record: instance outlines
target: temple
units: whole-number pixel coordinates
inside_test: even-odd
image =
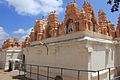
[[[34,27],[31,32],[28,38],[27,36],[24,42],[23,41],[21,46],[23,47],[23,48],[30,44],[31,42],[45,40],[47,38],[58,37],[62,35],[71,34],[80,31],[89,31],[105,35],[110,36],[114,38],[119,38],[120,36],[120,16],[119,14],[118,20],[118,24],[116,30],[114,24],[106,18],[106,12],[105,14],[104,10],[100,9],[98,13],[98,20],[96,19],[94,9],[92,5],[89,2],[85,1],[80,12],[77,4],[75,0],[74,2],[68,3],[67,8],[66,6],[65,16],[64,20],[61,22],[59,22],[58,15],[57,17],[56,11],[51,12],[46,21],[43,16],[40,20],[36,20],[35,23]],[[6,39],[8,40],[5,40],[2,46],[2,48],[13,47],[15,44],[15,42],[12,42],[11,39]],[[19,45],[20,47],[20,43],[16,43],[18,47]]]
[[[25,55],[25,59],[24,59],[26,64],[45,65],[55,67],[59,67],[59,71],[50,69],[49,74],[53,76],[52,77],[57,75],[58,74],[60,75],[63,74],[62,77],[66,80],[115,80],[116,74],[117,73],[115,72],[120,73],[120,69],[116,68],[116,66],[120,66],[120,57],[119,59],[120,53],[120,16],[119,14],[117,27],[115,27],[113,23],[107,19],[106,15],[107,15],[103,9],[100,9],[98,13],[98,19],[96,18],[94,8],[90,3],[85,0],[84,2],[81,10],[79,10],[76,0],[72,2],[67,4],[64,19],[62,22],[59,21],[58,16],[56,11],[52,11],[46,20],[44,17],[43,17],[38,20],[35,21],[35,24],[29,36],[25,38],[24,42],[19,42],[18,38],[15,37],[13,41],[9,38],[4,41],[2,47],[3,50],[9,49],[17,47],[22,49],[23,54]],[[72,72],[65,70],[62,74],[62,69],[64,69],[65,68],[75,69],[80,70],[80,75],[78,75],[74,72]],[[31,78],[32,76],[34,80],[38,80],[40,79],[36,79],[36,77],[27,73],[27,69],[29,73],[29,68],[26,68],[26,76]],[[40,70],[41,72],[40,74],[47,72],[44,68]],[[34,69],[32,73],[36,73],[37,69],[32,67],[32,69]],[[90,71],[94,71],[92,72],[84,72],[84,70]],[[2,55],[5,55],[4,54],[1,50]],[[61,74],[60,73],[60,68],[61,70]],[[98,72],[93,72],[96,71]]]

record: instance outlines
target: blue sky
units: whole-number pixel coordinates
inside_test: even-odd
[[[64,18],[65,12],[65,8],[68,2],[73,2],[73,0],[41,0],[0,0],[0,45],[3,41],[3,40],[9,37],[11,37],[18,36],[20,40],[23,40],[26,35],[28,35],[34,25],[34,24],[36,20],[42,18],[40,17],[44,15],[46,19],[47,17],[51,11],[56,10],[58,13],[59,19],[61,22]],[[115,28],[116,27],[118,19],[117,20],[119,12],[120,14],[120,10],[117,12],[111,13],[110,10],[111,6],[107,4],[107,0],[86,0],[89,2],[94,6],[96,17],[97,18],[98,13],[99,9],[103,9],[107,14],[107,19],[111,21],[115,24]],[[79,8],[79,10],[81,10],[84,0],[76,0]]]

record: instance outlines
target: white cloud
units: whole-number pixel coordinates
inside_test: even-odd
[[[5,39],[9,37],[9,34],[5,31],[3,27],[0,27],[0,44],[2,44],[2,43]]]
[[[31,31],[32,31],[33,27],[30,28],[26,30],[21,28],[16,31],[12,32],[15,33],[13,34],[19,37],[20,41],[24,41],[25,37],[29,36]]]
[[[26,35],[29,35],[33,28],[32,26],[31,29],[30,27],[27,31],[26,29]]]
[[[25,30],[21,28],[17,29],[19,30],[12,32],[15,34],[24,34],[25,32]]]
[[[20,41],[24,41],[25,37],[29,36],[30,33],[33,28],[33,27],[30,28],[26,30],[21,28],[19,29],[18,29],[18,33],[17,32],[15,31],[13,32],[17,33],[17,34],[13,35],[11,37],[15,36],[15,35],[19,37]],[[9,35],[4,29],[4,28],[0,26],[0,47],[2,45],[3,41],[9,37],[11,36]],[[18,34],[19,32],[20,33],[21,33],[23,34]]]
[[[24,41],[26,37],[29,37],[31,30],[32,32],[33,27],[30,28],[26,30],[24,35],[21,36],[20,41]]]
[[[56,10],[59,14],[62,10],[63,12],[62,4],[63,6],[63,1],[61,0],[6,0],[6,1],[8,4],[9,5],[15,8],[15,11],[19,13],[19,14],[26,15],[36,15],[40,14],[45,15],[49,13],[51,13],[49,12]]]

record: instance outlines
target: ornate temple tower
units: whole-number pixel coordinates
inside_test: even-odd
[[[9,38],[4,41],[2,45],[2,49],[9,48],[17,47],[21,47],[20,43],[17,37],[15,37],[13,42],[11,39],[12,38]]]
[[[114,39],[115,37],[115,32],[114,23],[113,25],[110,21],[108,24],[108,35],[113,37]]]
[[[22,42],[22,46],[20,47],[24,48],[28,45],[30,45],[30,38],[28,37],[26,37],[24,42]]]
[[[57,37],[59,34],[58,21],[58,17],[56,13],[56,11],[53,12],[52,11],[48,17],[47,22],[48,20],[45,30],[45,38],[53,37]]]
[[[34,32],[35,36],[34,34],[35,41],[38,40],[42,40],[44,37],[44,28],[42,27],[45,27],[45,20],[43,18],[37,21],[36,22],[34,29],[35,34]]]
[[[37,41],[37,38],[38,28],[37,24],[38,26],[39,21],[36,20],[34,28],[34,41]]]
[[[16,37],[14,37],[13,43],[14,47],[20,47],[20,43],[18,38]]]
[[[119,14],[117,27],[116,30],[116,37],[119,38],[120,36],[120,14]]]
[[[22,42],[21,48],[25,48],[26,46],[25,47],[25,42]]]
[[[25,38],[25,43],[26,45],[30,45],[30,38],[28,37]]]
[[[88,28],[87,21],[87,17],[85,12],[83,8],[81,12],[80,11],[79,20],[79,29],[80,31],[84,31]]]
[[[107,26],[108,20],[107,22],[106,15],[106,14],[101,8],[98,13],[98,20],[101,31],[101,33],[107,35],[107,30],[108,32]]]
[[[100,9],[98,13],[98,20],[101,25],[102,23],[103,22],[108,22],[107,17],[106,19],[106,14],[103,9]]]
[[[9,38],[7,39],[8,47],[9,48],[13,48],[14,47],[13,44],[12,40]]]
[[[2,47],[2,49],[5,49],[5,44],[4,46],[5,42],[3,42]]]
[[[33,28],[30,34],[30,40],[31,42],[35,41],[34,35],[34,31]]]
[[[100,17],[98,19],[99,25],[101,29],[101,33],[109,36],[115,37],[115,31],[114,26],[111,22],[107,20],[106,15],[106,14],[101,8],[98,13],[98,17]]]
[[[5,49],[6,47],[6,40],[5,40],[2,45],[2,49]]]
[[[82,12],[81,10],[79,20],[80,25],[81,26],[79,26],[81,31],[85,30],[96,31],[92,28],[95,26],[97,26],[97,21],[94,14],[94,10],[92,5],[86,1],[85,0],[82,8]]]
[[[66,13],[65,18],[61,26],[60,33],[63,34],[67,34],[78,31],[79,29],[79,20],[78,22],[79,16],[79,10],[78,6],[76,2],[76,0],[74,0],[73,4],[72,1],[70,4],[69,2],[66,8]]]
[[[5,40],[2,45],[2,49],[9,48],[13,48],[14,47],[13,44],[12,40],[9,38]]]

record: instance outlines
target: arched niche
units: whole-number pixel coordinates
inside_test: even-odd
[[[64,27],[64,33],[67,34],[68,34],[74,31],[74,26],[75,24],[73,20],[71,19],[67,20],[67,21]]]
[[[52,30],[51,26],[48,26],[46,29],[46,34],[47,38],[52,37]]]
[[[35,42],[37,39],[37,34],[38,32],[36,30],[34,34],[35,38],[34,36]]]
[[[16,42],[15,41],[14,46],[18,47],[20,45],[18,44],[20,43]]]

